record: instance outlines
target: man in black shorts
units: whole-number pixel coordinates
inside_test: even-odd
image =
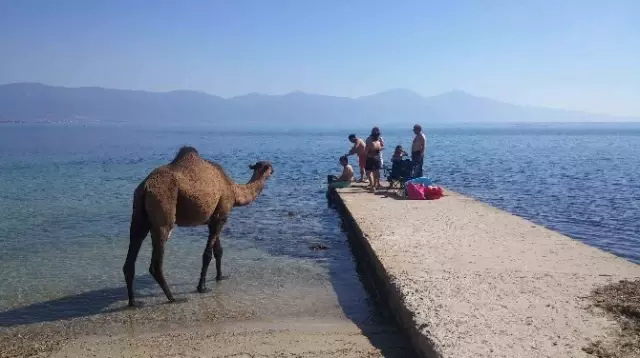
[[[380,139],[379,133],[372,133],[372,136],[369,137],[366,142],[365,152],[366,156],[365,169],[369,177],[370,185],[369,189],[374,193],[376,189],[381,187],[380,183],[380,179],[381,159],[380,153],[383,148]]]
[[[415,135],[412,145],[411,157],[413,169],[412,170],[412,177],[423,177],[423,168],[424,158],[426,147],[426,136],[422,133],[422,129],[420,125],[416,124],[413,128],[413,131]]]

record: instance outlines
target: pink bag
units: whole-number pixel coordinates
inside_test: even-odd
[[[422,184],[407,183],[406,188],[407,194],[407,198],[411,200],[433,200],[441,198],[444,194],[442,188],[438,186],[425,186]]]

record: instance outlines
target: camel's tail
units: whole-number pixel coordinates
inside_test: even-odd
[[[145,202],[146,189],[145,190],[144,182],[138,186],[134,192],[130,230],[130,240],[143,240],[147,235],[150,229],[150,221],[147,212]]]

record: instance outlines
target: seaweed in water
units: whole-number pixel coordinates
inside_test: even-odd
[[[329,247],[323,244],[315,244],[310,246],[310,249],[314,251],[324,250],[328,250],[329,248]]]

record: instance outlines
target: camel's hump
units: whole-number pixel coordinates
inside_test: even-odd
[[[174,163],[178,161],[186,156],[190,154],[192,154],[196,156],[199,156],[199,152],[194,147],[188,146],[184,146],[179,149],[179,150],[172,162]]]

